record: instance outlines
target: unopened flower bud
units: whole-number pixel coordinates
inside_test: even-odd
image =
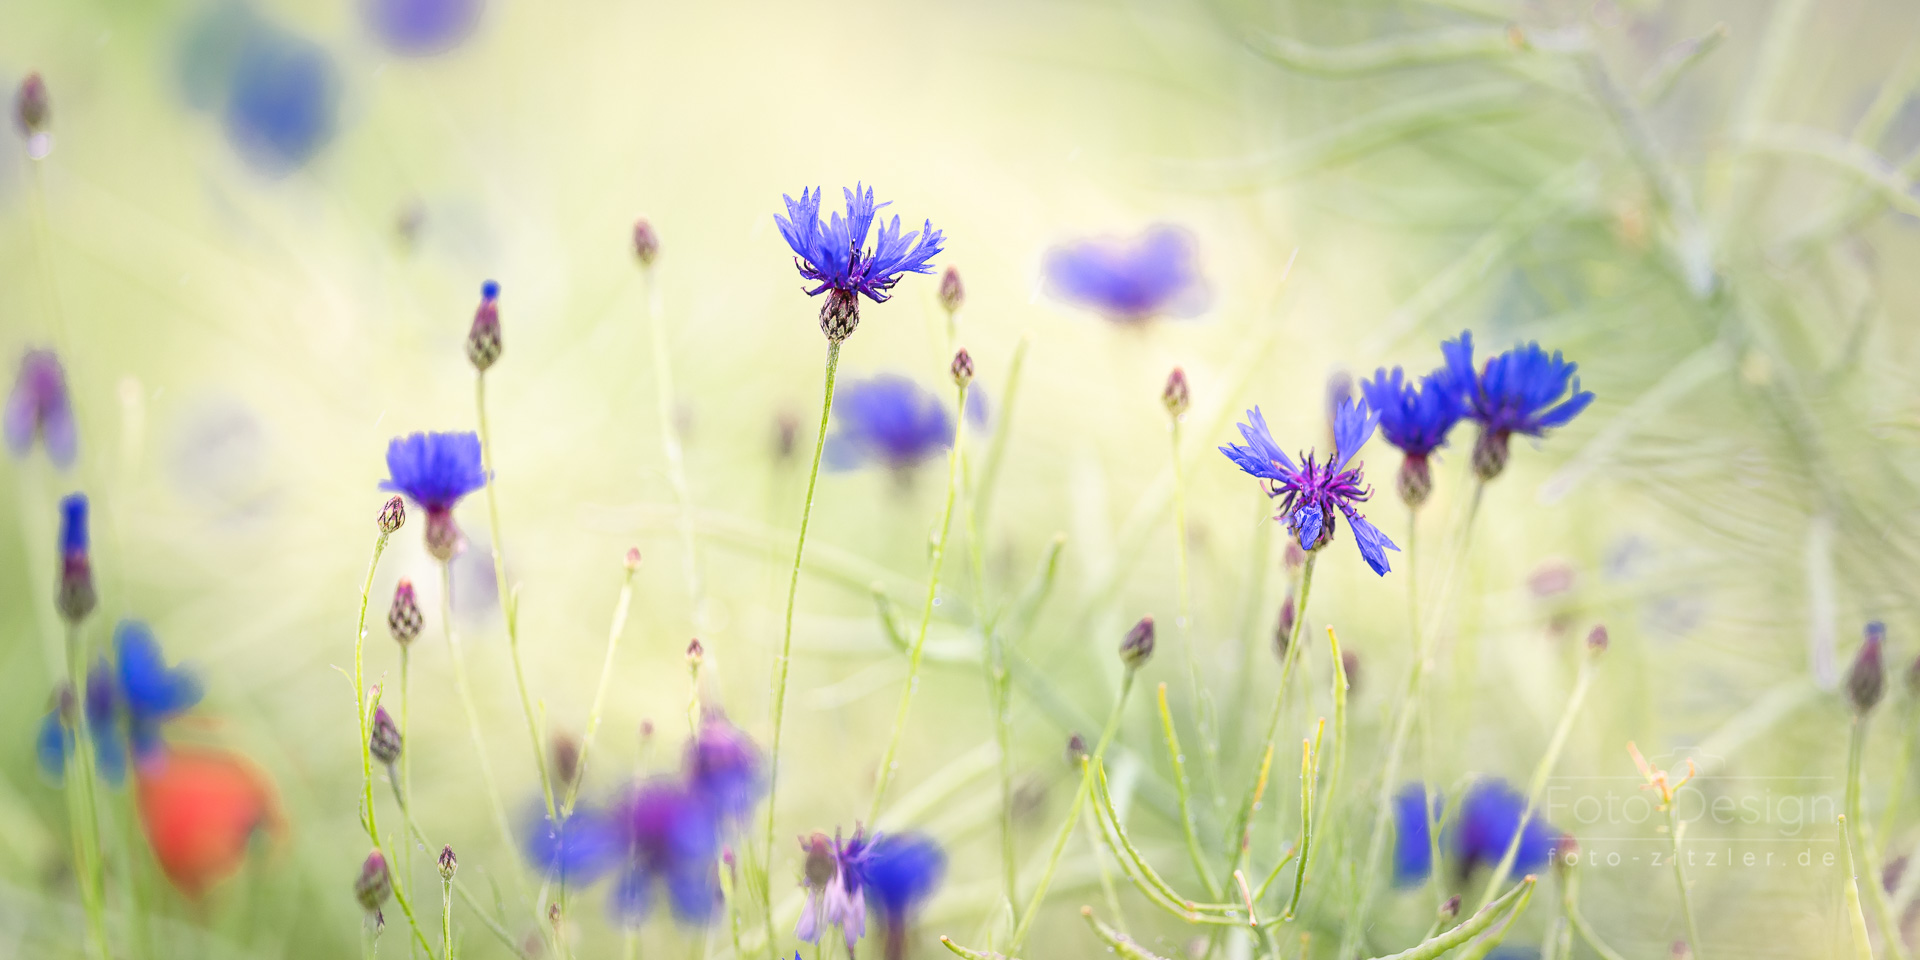
[[[1066,757],[1069,767],[1076,771],[1080,768],[1081,762],[1088,754],[1087,744],[1083,736],[1078,733],[1073,733],[1069,738],[1066,751]]]
[[[366,858],[354,887],[355,898],[368,913],[376,913],[392,893],[391,874],[386,859],[379,849],[374,849]]]
[[[1291,590],[1281,605],[1274,635],[1274,644],[1276,655],[1283,661],[1286,657],[1296,622],[1296,602]]]
[[[1595,655],[1606,652],[1610,643],[1609,633],[1605,624],[1596,624],[1589,633],[1586,639],[1586,645],[1589,652]]]
[[[821,307],[819,317],[821,330],[831,343],[843,342],[854,332],[859,322],[859,304],[856,292],[835,288],[828,292]]]
[[[641,562],[642,558],[640,551],[636,548],[630,548],[626,553],[624,560],[625,569],[629,572],[635,571]]]
[[[1120,657],[1129,670],[1137,669],[1148,661],[1154,652],[1155,642],[1155,625],[1151,615],[1142,617],[1128,632],[1119,648]]]
[[[15,122],[26,139],[29,156],[36,160],[42,159],[50,153],[52,145],[52,136],[49,128],[50,114],[50,101],[45,81],[37,71],[29,74],[22,82],[17,93],[15,105]]]
[[[405,524],[406,514],[403,498],[394,495],[385,503],[378,517],[377,524],[382,534],[390,535],[398,530]]]
[[[1884,648],[1885,630],[1883,623],[1877,621],[1867,624],[1865,640],[1850,669],[1846,683],[1847,693],[1856,713],[1864,715],[1875,707],[1884,694],[1885,684]]]
[[[1403,500],[1409,507],[1416,508],[1424,504],[1429,497],[1433,486],[1433,481],[1428,457],[1423,454],[1416,455],[1410,454],[1404,458],[1397,479],[1397,488]]]
[[[833,841],[823,833],[816,832],[807,837],[801,838],[800,843],[805,855],[803,873],[807,886],[821,890],[836,877],[837,871],[837,859],[835,855]]]
[[[776,459],[780,461],[790,460],[794,455],[799,427],[798,419],[789,411],[783,411],[776,417],[774,451]]]
[[[634,254],[643,267],[650,267],[658,254],[660,246],[659,238],[649,220],[643,217],[635,222],[632,232],[632,239]]]
[[[61,561],[56,597],[57,610],[69,624],[78,624],[92,612],[98,602],[91,571],[88,517],[88,501],[84,494],[75,493],[64,498],[61,504],[62,514],[60,531]]]
[[[1343,650],[1341,654],[1341,662],[1349,697],[1357,695],[1360,686],[1361,670],[1361,662],[1357,652],[1350,650]]]
[[[427,522],[424,540],[429,554],[443,562],[449,561],[461,548],[464,539],[449,509],[428,509]]]
[[[950,315],[956,313],[964,303],[965,297],[964,286],[956,267],[948,266],[943,273],[938,288],[938,298],[943,309]]]
[[[697,669],[704,661],[704,648],[699,640],[696,638],[691,640],[686,650],[686,658],[690,667]]]
[[[368,743],[369,751],[373,757],[381,763],[390,766],[400,759],[403,746],[401,734],[395,722],[383,706],[376,706]]]
[[[972,358],[964,346],[955,353],[949,370],[957,387],[967,387],[974,375],[974,368]]]
[[[1461,908],[1461,896],[1456,894],[1449,899],[1439,908],[1438,913],[1439,918],[1444,921],[1451,920],[1457,917]]]
[[[554,779],[562,786],[571,786],[580,776],[581,743],[578,739],[568,733],[555,733],[551,739],[550,745],[551,767]]]
[[[497,361],[503,350],[502,336],[497,304],[499,285],[494,281],[490,280],[483,284],[481,302],[476,311],[466,344],[467,356],[477,371],[485,372]]]
[[[1477,477],[1483,482],[1492,480],[1502,472],[1509,458],[1509,434],[1504,431],[1492,431],[1482,430],[1476,443],[1472,456],[1472,466]]]
[[[1190,406],[1190,389],[1187,378],[1182,368],[1175,366],[1168,376],[1162,394],[1162,403],[1172,417],[1179,419],[1186,413]]]
[[[424,617],[417,600],[415,589],[410,580],[402,578],[397,583],[388,618],[390,632],[396,642],[405,647],[418,637],[423,627]]]
[[[451,845],[445,845],[439,855],[438,860],[438,870],[442,879],[449,882],[453,879],[458,867],[457,858]]]

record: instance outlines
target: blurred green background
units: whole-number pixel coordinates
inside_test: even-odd
[[[1605,621],[1614,645],[1555,774],[1572,791],[1605,776],[1634,791],[1627,740],[1667,765],[1697,758],[1710,795],[1839,794],[1848,714],[1834,686],[1869,618],[1888,622],[1897,678],[1916,652],[1916,289],[1920,15],[1900,2],[708,3],[486,2],[470,35],[435,57],[390,53],[355,3],[7,3],[0,14],[0,80],[40,70],[52,91],[52,153],[36,162],[17,136],[0,153],[0,354],[58,348],[73,387],[83,454],[68,474],[36,456],[0,469],[0,677],[0,954],[80,954],[61,794],[35,770],[31,734],[49,702],[56,497],[77,488],[94,498],[102,617],[140,617],[207,682],[208,699],[175,736],[239,749],[271,775],[290,826],[203,903],[181,899],[144,863],[164,955],[323,957],[359,949],[356,727],[344,667],[391,435],[473,428],[471,374],[460,349],[482,279],[499,280],[506,355],[488,378],[500,518],[532,690],[553,733],[583,729],[627,547],[645,555],[588,790],[674,763],[685,735],[687,640],[703,641],[710,697],[765,743],[768,687],[805,467],[775,456],[782,416],[811,442],[824,344],[772,218],[783,193],[868,182],[908,221],[933,220],[968,288],[958,331],[991,401],[1003,399],[1015,344],[1030,337],[998,500],[981,541],[989,592],[1012,595],[1063,533],[1059,582],[1027,639],[1015,703],[1023,855],[1048,844],[1075,786],[1063,745],[1104,717],[1121,673],[1111,649],[1142,613],[1162,620],[1162,652],[1142,680],[1165,681],[1184,730],[1193,715],[1177,631],[1167,420],[1157,401],[1168,369],[1185,368],[1196,403],[1185,424],[1196,653],[1221,712],[1228,783],[1242,783],[1277,670],[1270,641],[1286,582],[1263,496],[1212,448],[1258,402],[1287,447],[1323,444],[1329,377],[1438,364],[1437,341],[1470,327],[1486,351],[1533,338],[1577,361],[1595,407],[1543,443],[1517,444],[1510,470],[1491,487],[1440,645],[1431,782],[1529,777],[1567,694],[1587,627]],[[912,621],[946,477],[935,460],[904,483],[877,469],[823,474],[802,585],[777,838],[862,817],[906,664],[883,637],[868,585],[878,581]],[[933,958],[941,933],[980,946],[997,920],[997,790],[964,552],[952,551],[893,802],[947,844],[954,862],[910,949]],[[1379,758],[1409,654],[1404,569],[1380,580],[1337,543],[1320,568],[1309,616],[1362,657],[1346,780],[1306,922],[1314,956],[1331,956],[1378,787]],[[376,609],[403,575],[419,583],[430,623],[414,657],[412,753],[419,819],[460,851],[463,875],[514,892],[513,854],[495,844],[438,633],[438,577],[411,524],[379,568]],[[311,43],[331,63],[329,135],[289,169],[263,169],[195,97],[210,27],[250,17]],[[1123,329],[1044,296],[1038,266],[1051,244],[1162,221],[1194,232],[1215,298],[1202,318]],[[1703,941],[1717,957],[1839,957],[1849,942],[1838,867],[1698,871]],[[484,552],[456,563],[456,604],[496,769],[513,803],[538,793]],[[705,604],[691,604],[675,498],[664,469],[643,283],[627,239],[639,215],[663,238],[656,271],[685,443]],[[896,371],[939,389],[949,354],[933,278],[910,277],[847,344],[843,375]],[[1187,878],[1149,684],[1136,688],[1113,764],[1135,837],[1176,884]],[[1586,870],[1586,913],[1629,956],[1662,957],[1682,930],[1667,870],[1631,865]],[[1902,688],[1870,743],[1867,815],[1890,863],[1920,836],[1896,804],[1912,723]],[[1103,951],[1073,914],[1100,895],[1085,835],[1071,846],[1030,957]],[[1420,542],[1428,591],[1466,497],[1467,457],[1443,454]],[[1782,842],[1780,824],[1700,826],[1702,847],[1833,850],[1831,823]],[[1328,710],[1326,647],[1312,642],[1278,753]],[[1292,842],[1299,784],[1280,762],[1254,862],[1266,865]],[[1375,952],[1416,943],[1433,904],[1408,893],[1377,901]],[[1406,547],[1390,448],[1368,447],[1376,523]],[[641,952],[719,957],[730,944],[654,922]],[[1192,930],[1142,908],[1131,932],[1156,954],[1184,957]],[[596,906],[576,911],[580,956],[618,949]],[[780,838],[770,870],[776,902],[797,884],[798,851]],[[1554,898],[1543,893],[1507,943],[1537,948]],[[391,682],[398,656],[376,625],[368,671]],[[460,933],[470,956],[506,953],[471,922]],[[478,548],[487,528],[477,501],[459,515]]]

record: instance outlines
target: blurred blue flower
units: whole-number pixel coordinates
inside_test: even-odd
[[[1047,254],[1043,269],[1048,290],[1055,297],[1096,311],[1118,323],[1140,323],[1160,317],[1189,318],[1206,310],[1212,297],[1206,280],[1200,275],[1196,245],[1190,234],[1172,225],[1159,224],[1148,227],[1139,237],[1130,239],[1088,239],[1057,247]]]
[[[465,496],[485,486],[488,478],[483,465],[480,439],[475,432],[418,432],[390,440],[386,456],[389,478],[380,484],[380,489],[404,494],[428,512],[449,511]]]
[[[88,501],[84,494],[74,492],[61,500],[60,543],[61,554],[56,596],[56,607],[67,622],[76,625],[86,618],[96,606],[97,598],[92,577],[89,548]]]
[[[875,910],[887,924],[898,924],[931,895],[945,875],[946,855],[931,838],[915,833],[878,835],[866,851],[863,864],[864,880],[868,898]]]
[[[306,164],[334,136],[341,80],[331,56],[316,43],[267,20],[239,1],[211,5],[189,25],[180,50],[181,75],[187,100],[195,108],[218,111],[230,143],[248,163],[269,176],[283,176]]]
[[[803,942],[816,942],[828,926],[841,928],[851,956],[855,943],[864,936],[868,904],[878,914],[889,939],[888,957],[901,955],[893,947],[903,935],[908,915],[929,897],[944,877],[946,855],[932,839],[918,833],[878,834],[869,840],[858,828],[850,839],[835,835],[830,852],[823,835],[816,834],[808,844],[808,895],[795,933]]]
[[[719,818],[706,797],[670,780],[658,779],[645,784],[616,808],[625,854],[621,875],[612,894],[611,908],[615,921],[634,927],[641,923],[650,909],[654,885],[665,885],[673,916],[684,925],[701,926],[713,921],[721,904],[716,861],[720,849]]]
[[[827,439],[826,460],[833,469],[848,469],[876,461],[896,470],[905,470],[939,454],[951,447],[955,430],[953,419],[938,397],[903,376],[889,373],[851,382],[836,395],[834,402],[834,422],[839,429]]]
[[[1481,434],[1474,453],[1474,469],[1484,479],[1490,479],[1504,469],[1511,434],[1541,437],[1547,430],[1565,425],[1591,404],[1595,394],[1580,389],[1576,364],[1564,360],[1558,350],[1550,354],[1532,341],[1489,359],[1476,373],[1471,332],[1463,332],[1459,338],[1442,343],[1442,351],[1451,377],[1466,403],[1466,416],[1480,424]]]
[[[201,700],[204,691],[196,676],[183,667],[167,667],[163,653],[148,626],[139,620],[122,620],[116,628],[114,639],[118,664],[119,694],[126,715],[129,741],[136,762],[156,758],[162,749],[161,724],[185,712]]]
[[[9,449],[15,457],[24,458],[31,450],[36,438],[43,441],[50,461],[63,470],[71,466],[77,454],[77,432],[64,371],[56,355],[51,350],[29,350],[23,355],[17,377],[8,398],[4,413],[4,433]]]
[[[106,782],[117,785],[124,780],[128,758],[127,746],[118,724],[124,698],[113,669],[104,657],[99,657],[88,673],[85,706],[88,730],[93,746],[96,770]]]
[[[450,50],[467,37],[477,22],[483,5],[482,0],[368,0],[363,7],[368,27],[389,51],[404,56],[425,56]]]
[[[545,814],[544,805],[536,808],[530,817],[531,826],[522,832],[526,838],[524,851],[530,863],[546,877],[573,885],[587,885],[614,868],[621,861],[623,844],[618,822],[612,815],[598,810],[587,803],[581,802],[557,824]]]
[[[1284,520],[1303,550],[1315,550],[1331,541],[1337,526],[1336,512],[1346,517],[1359,550],[1370,567],[1381,576],[1390,570],[1385,551],[1400,549],[1357,511],[1356,505],[1372,497],[1359,465],[1348,468],[1358,450],[1371,437],[1379,417],[1363,402],[1345,401],[1336,412],[1334,420],[1335,448],[1324,463],[1307,453],[1298,465],[1277,445],[1258,407],[1248,412],[1249,422],[1238,427],[1248,446],[1233,444],[1217,448],[1245,472],[1263,480],[1269,497],[1285,497],[1276,520]]]
[[[1379,368],[1371,381],[1362,381],[1361,388],[1368,406],[1380,414],[1380,434],[1392,445],[1410,457],[1425,457],[1445,443],[1451,430],[1465,412],[1464,400],[1448,369],[1442,368],[1420,379],[1417,384],[1405,376],[1401,368],[1395,367],[1391,372]]]
[[[1517,832],[1521,837],[1512,868],[1522,872],[1534,870],[1546,864],[1559,840],[1559,833],[1537,818],[1529,818],[1522,832],[1521,820],[1526,811],[1527,799],[1503,780],[1488,779],[1474,782],[1462,800],[1458,817],[1449,826],[1444,839],[1458,862],[1461,876],[1469,875],[1477,864],[1498,865]]]
[[[73,708],[73,697],[70,689],[63,686],[55,696],[55,703],[43,717],[35,738],[35,753],[40,768],[49,777],[57,781],[63,777],[67,758],[73,753],[75,745],[74,733],[68,718]]]
[[[61,503],[60,546],[63,556],[86,555],[89,551],[90,543],[88,518],[89,514],[88,500],[84,494],[74,493],[63,498]]]
[[[745,819],[766,790],[762,753],[752,739],[717,712],[706,717],[698,734],[688,745],[684,762],[686,778],[691,789],[705,799],[723,821],[737,823]]]
[[[1416,782],[1405,785],[1395,797],[1393,809],[1395,822],[1394,881],[1397,885],[1411,885],[1424,880],[1432,870],[1432,848],[1428,814],[1431,810],[1437,814],[1437,798],[1429,796],[1423,783]]]

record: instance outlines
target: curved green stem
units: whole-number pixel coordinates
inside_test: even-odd
[[[1170,417],[1171,460],[1173,491],[1176,579],[1178,606],[1178,629],[1187,669],[1197,734],[1201,746],[1202,776],[1217,799],[1218,773],[1218,744],[1214,721],[1214,707],[1210,691],[1202,683],[1198,656],[1193,639],[1193,612],[1188,544],[1188,527],[1185,474],[1181,456],[1181,417]],[[1200,872],[1212,899],[1219,899],[1220,890],[1206,871]],[[1196,840],[1192,845],[1197,854]]]
[[[390,536],[384,531],[378,534],[362,590],[353,656],[354,667],[353,680],[359,731],[359,746],[363,769],[362,820],[376,848],[380,845],[373,791],[372,757],[370,747],[370,725],[373,705],[368,702],[364,674],[364,646],[366,638],[366,616],[369,607],[371,588],[377,566]]]
[[[768,765],[767,811],[764,849],[767,859],[764,866],[770,877],[773,863],[774,826],[786,690],[790,666],[794,616],[800,573],[825,439],[831,412],[841,341],[830,339],[825,364],[825,385],[819,427],[811,463],[790,578],[785,614],[782,644],[775,661],[771,710],[772,734]],[[764,876],[759,884],[769,960],[779,960],[771,903],[770,884]]]
[[[673,417],[673,378],[667,340],[661,318],[659,287],[654,267],[650,264],[644,268],[648,325],[652,344],[652,362],[656,392],[656,405],[668,477],[679,509],[684,571],[688,586],[693,622],[699,630],[704,602],[704,588],[699,566],[692,500],[685,473],[683,448]]]
[[[1313,576],[1319,550],[1308,552],[1302,571],[1300,593],[1279,683],[1276,689],[1263,740],[1262,753],[1269,756],[1273,749],[1291,675],[1300,654],[1300,635],[1307,616]],[[1237,814],[1231,838],[1236,859],[1235,868],[1244,870],[1250,847],[1248,835],[1260,785],[1257,780],[1250,788]]]
[[[1547,782],[1570,733],[1572,726],[1590,686],[1597,661],[1597,655],[1587,654],[1544,754],[1536,767],[1528,789],[1527,800],[1517,827],[1483,892],[1480,907],[1491,902],[1499,888],[1510,874],[1526,830],[1546,788]]]
[[[1665,804],[1672,847],[1672,863],[1689,945],[1694,960],[1705,960],[1682,858],[1683,826],[1677,816],[1676,804],[1670,800]]]
[[[1208,893],[1209,900],[1219,901],[1220,893],[1208,867],[1202,850],[1190,804],[1191,790],[1187,774],[1184,754],[1170,714],[1166,696],[1166,684],[1160,683],[1157,689],[1158,712],[1175,780],[1181,822],[1189,855],[1196,872]]]
[[[1869,878],[1878,878],[1880,874],[1870,826],[1861,813],[1862,769],[1867,729],[1867,716],[1857,715],[1852,724],[1849,740],[1848,781],[1846,787],[1846,809],[1852,828],[1850,832],[1858,848],[1851,853]],[[1908,960],[1904,937],[1891,907],[1884,883],[1868,883],[1867,903],[1874,915],[1874,923],[1881,930],[1885,952],[1893,960]]]
[[[67,771],[67,794],[75,854],[76,879],[92,945],[102,960],[112,956],[107,927],[102,845],[100,837],[95,765],[86,702],[86,661],[88,653],[82,625],[69,620],[66,626],[66,653],[69,689],[73,691],[74,750]]]
[[[600,675],[583,735],[575,774],[566,791],[561,808],[562,817],[570,815],[574,808],[581,783],[584,782],[589,757],[601,718],[619,641],[624,631],[630,608],[635,567],[629,564],[626,568],[622,585],[618,595]]]
[[[457,695],[464,712],[497,829],[506,850],[518,849],[492,769],[480,723],[480,718],[472,696],[461,648],[454,634],[452,621],[450,564],[441,562],[441,619]]]

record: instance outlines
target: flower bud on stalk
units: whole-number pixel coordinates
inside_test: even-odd
[[[828,292],[820,310],[819,319],[821,330],[830,342],[844,342],[855,330],[859,322],[859,303],[855,292],[836,288]]]
[[[1885,627],[1881,622],[1876,621],[1867,624],[1865,640],[1850,669],[1846,683],[1847,694],[1857,715],[1864,716],[1876,706],[1884,694],[1886,672],[1884,662]]]
[[[495,281],[489,280],[483,285],[481,302],[476,311],[466,344],[467,356],[476,370],[483,373],[495,363],[503,351],[502,337],[497,302],[500,287]]]
[[[390,535],[398,530],[405,524],[406,514],[403,498],[394,495],[384,505],[378,517],[377,524],[382,534]]]
[[[954,356],[950,367],[950,371],[956,386],[964,388],[968,386],[974,375],[973,362],[966,348],[960,348]]]
[[[1067,744],[1066,757],[1069,767],[1075,771],[1079,770],[1082,759],[1088,755],[1088,748],[1084,738],[1080,733],[1075,733],[1070,736]]]
[[[1187,378],[1182,368],[1175,366],[1168,376],[1162,394],[1162,403],[1170,415],[1177,420],[1183,417],[1190,406],[1190,389]]]
[[[1477,477],[1483,482],[1492,480],[1502,472],[1509,458],[1509,434],[1504,431],[1496,431],[1482,430],[1477,440],[1472,456],[1472,467]]]
[[[956,267],[948,266],[942,275],[938,290],[938,296],[941,306],[950,316],[958,312],[965,300],[965,289]]]
[[[643,217],[635,222],[632,233],[632,239],[634,254],[642,267],[650,267],[657,256],[660,248],[659,238],[649,220]]]
[[[1586,645],[1589,653],[1596,656],[1607,651],[1610,644],[1609,632],[1604,624],[1596,624],[1589,633],[1586,639]]]
[[[1120,657],[1128,670],[1136,670],[1145,664],[1153,655],[1155,644],[1155,627],[1153,618],[1149,615],[1144,617],[1128,632],[1119,648]]]
[[[457,858],[452,847],[448,845],[443,847],[438,858],[438,870],[443,881],[451,882],[457,870],[458,865]]]
[[[88,501],[84,494],[74,493],[63,499],[60,541],[62,553],[56,597],[57,608],[67,623],[77,625],[91,613],[97,604],[97,596],[91,571],[88,517]]]
[[[424,622],[423,612],[418,604],[415,589],[410,580],[403,578],[398,581],[388,617],[390,631],[395,641],[406,648],[421,632]]]
[[[364,862],[358,878],[354,885],[354,892],[357,902],[369,913],[377,913],[392,893],[392,880],[387,861],[379,849],[375,849],[369,853]]]
[[[36,160],[44,159],[51,152],[52,136],[49,129],[50,115],[50,100],[44,79],[37,71],[26,76],[18,89],[15,105],[15,121],[20,130],[26,137],[29,157]]]
[[[1275,652],[1277,657],[1284,660],[1287,653],[1296,619],[1296,601],[1290,590],[1280,609],[1274,637]]]
[[[577,781],[580,775],[581,744],[577,738],[567,733],[554,733],[550,743],[551,769],[558,785],[570,787]]]
[[[1417,508],[1424,504],[1429,497],[1433,486],[1433,481],[1428,456],[1424,455],[1409,455],[1404,458],[1397,479],[1398,490],[1404,502],[1411,508]]]
[[[400,759],[403,746],[402,737],[395,722],[383,706],[376,706],[371,730],[369,734],[369,750],[374,759],[390,767]]]

